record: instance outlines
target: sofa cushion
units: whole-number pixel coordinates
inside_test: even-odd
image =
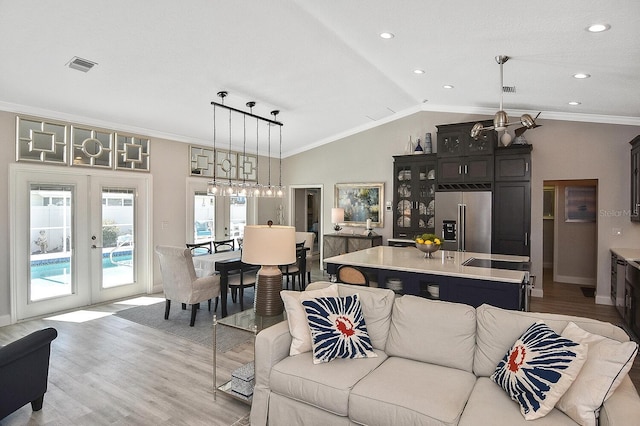
[[[349,407],[349,395],[355,384],[376,368],[388,357],[384,352],[376,350],[377,357],[352,360],[346,359],[337,359],[329,363],[313,364],[311,352],[285,358],[272,368],[270,376],[270,387],[273,392],[308,404],[328,411],[340,416],[347,416]]]
[[[465,371],[397,357],[390,357],[379,367],[355,385],[349,398],[349,415],[354,422],[369,425],[456,425],[463,411],[476,379],[473,374]]]
[[[622,329],[612,324],[585,318],[564,315],[507,310],[484,304],[476,309],[477,320],[476,349],[473,370],[477,376],[490,376],[494,371],[496,366],[513,343],[529,326],[538,320],[542,320],[557,333],[561,333],[571,320],[584,330],[620,341],[629,341],[628,337]]]
[[[386,350],[387,354],[448,367],[461,369],[469,372],[473,372],[473,359],[475,348],[476,316],[474,307],[462,304],[430,300],[414,296],[406,295],[396,299],[392,314],[392,320]]]
[[[573,420],[558,410],[554,409],[544,417],[531,421],[525,420],[520,411],[518,404],[512,401],[502,388],[486,377],[480,377],[477,380],[460,420],[459,426],[476,426],[480,425],[503,426],[575,426],[576,424]]]
[[[596,414],[602,404],[614,392],[630,369],[632,365],[638,350],[638,345],[634,342],[620,342],[597,335],[583,330],[571,321],[562,333],[563,336],[588,346],[587,360],[575,381],[555,406],[577,422],[586,426],[597,426]]]
[[[286,290],[282,290],[280,294],[283,301],[287,316],[287,320],[292,337],[292,341],[290,351],[291,356],[310,351],[312,350],[311,334],[309,328],[305,312],[301,302],[301,296],[310,297],[315,297],[338,296],[337,284],[333,284],[325,288],[303,292]]]
[[[378,356],[373,351],[357,294],[349,296],[341,297],[323,297],[306,300],[302,299],[302,304],[305,309],[311,335],[313,351],[313,360],[314,364],[331,361],[337,358],[347,358],[352,359]]]
[[[373,348],[381,350],[385,349],[388,334],[395,294],[392,290],[379,288],[344,284],[338,283],[338,288],[339,296],[343,297],[349,295],[358,294],[361,306]],[[312,283],[307,286],[307,290],[312,290],[329,286],[332,283],[319,281]]]
[[[587,347],[557,334],[540,320],[530,326],[516,341],[498,365],[491,379],[501,386],[513,400],[520,404],[523,416],[528,420],[534,420],[544,416],[553,409],[556,403],[566,391],[577,376],[586,360]]]

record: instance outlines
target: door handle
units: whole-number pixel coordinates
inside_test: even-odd
[[[90,246],[92,247],[90,248],[95,249],[100,248],[100,249],[104,248],[101,246],[97,246],[94,244]]]

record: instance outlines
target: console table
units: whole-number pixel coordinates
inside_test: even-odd
[[[357,251],[376,246],[382,245],[382,236],[378,235],[370,235],[372,236],[354,234],[340,233],[333,234],[326,234],[323,236],[324,240],[324,257],[325,259],[343,254]]]

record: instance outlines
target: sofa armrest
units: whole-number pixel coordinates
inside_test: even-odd
[[[31,403],[33,410],[38,412],[42,407],[44,395],[47,389],[51,342],[57,337],[57,331],[53,328],[46,328],[32,333],[5,346],[0,349],[0,420],[6,416],[26,404]]]
[[[289,356],[289,353],[292,340],[287,321],[285,320],[263,330],[256,335],[255,346],[255,378],[256,384],[264,385],[268,386],[268,381],[271,369],[276,363]]]
[[[635,388],[628,375],[623,380],[620,385],[610,397],[603,405],[600,412],[599,426],[621,426],[629,424],[629,419],[640,419],[640,397]]]
[[[258,333],[255,340],[255,384],[252,402],[251,415],[251,426],[263,426],[267,424],[268,418],[268,408],[270,392],[269,383],[270,374],[272,367],[280,361],[288,357],[292,340],[289,330],[288,322],[285,320]]]

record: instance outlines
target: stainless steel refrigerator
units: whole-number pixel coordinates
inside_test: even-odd
[[[435,192],[435,233],[443,239],[442,250],[467,251],[485,253],[491,253],[492,201],[492,193],[488,191],[479,191],[475,192]]]

